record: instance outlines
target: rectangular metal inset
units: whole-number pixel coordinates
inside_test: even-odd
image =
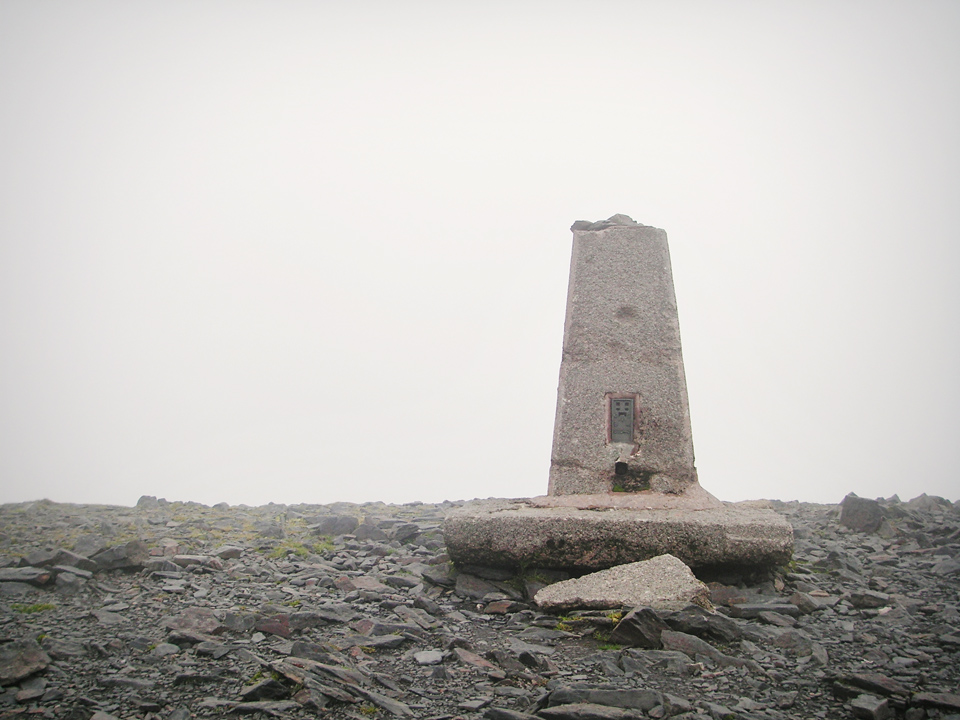
[[[616,398],[610,400],[610,418],[611,442],[620,443],[634,443],[634,398]]]

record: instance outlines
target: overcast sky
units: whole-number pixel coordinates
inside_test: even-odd
[[[934,1],[376,2],[123,2],[3,0],[0,17],[0,503],[37,499],[133,505],[142,494],[207,503],[400,502],[546,493],[573,223],[623,213],[668,231],[701,486],[723,500],[770,498],[838,502],[850,490],[867,497],[929,493],[960,500],[960,4]]]

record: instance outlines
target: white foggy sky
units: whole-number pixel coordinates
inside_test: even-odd
[[[622,214],[666,230],[670,241],[700,483],[720,499],[774,498],[837,502],[850,490],[867,497],[936,494],[960,500],[960,129],[960,4],[953,2],[311,2],[47,2],[4,0],[0,16],[0,503],[36,499],[133,505],[141,494],[212,503],[412,501],[543,494],[547,486],[573,221]]]

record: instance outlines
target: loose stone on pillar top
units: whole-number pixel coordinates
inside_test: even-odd
[[[572,227],[573,244],[548,495],[559,495],[646,491],[679,494],[697,484],[688,401],[681,349],[678,315],[666,234],[663,230],[634,222],[629,216],[619,214],[600,222],[577,221]]]

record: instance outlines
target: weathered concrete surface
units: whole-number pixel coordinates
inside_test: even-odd
[[[657,609],[680,609],[692,603],[709,605],[709,591],[705,584],[696,579],[688,566],[674,556],[667,554],[644,561],[626,564],[547,586],[536,594],[535,601],[543,610],[562,611],[576,609],[608,609],[622,607],[647,607]]]
[[[475,501],[449,513],[444,522],[443,533],[450,557],[455,563],[515,567],[532,567],[598,570],[670,554],[692,568],[726,565],[765,566],[788,563],[793,551],[793,530],[785,518],[770,510],[726,504],[697,508],[684,503],[684,496],[672,496],[672,506],[654,492],[646,495],[656,506],[649,509],[592,504],[584,507],[544,506],[545,498]],[[643,493],[634,495],[632,502],[640,502]],[[700,504],[704,499],[691,498]]]
[[[596,510],[621,509],[644,510],[662,509],[701,510],[727,507],[724,503],[698,485],[692,485],[682,494],[661,493],[651,490],[636,492],[613,492],[590,494],[557,495],[538,496],[523,501],[535,507],[563,507]]]
[[[579,221],[573,225],[573,243],[548,495],[606,493],[620,486],[628,490],[648,488],[678,494],[697,481],[676,301],[666,234],[663,230],[637,223],[625,215],[616,215],[598,223]],[[633,402],[632,430],[628,441],[612,436],[611,403],[620,398]]]

